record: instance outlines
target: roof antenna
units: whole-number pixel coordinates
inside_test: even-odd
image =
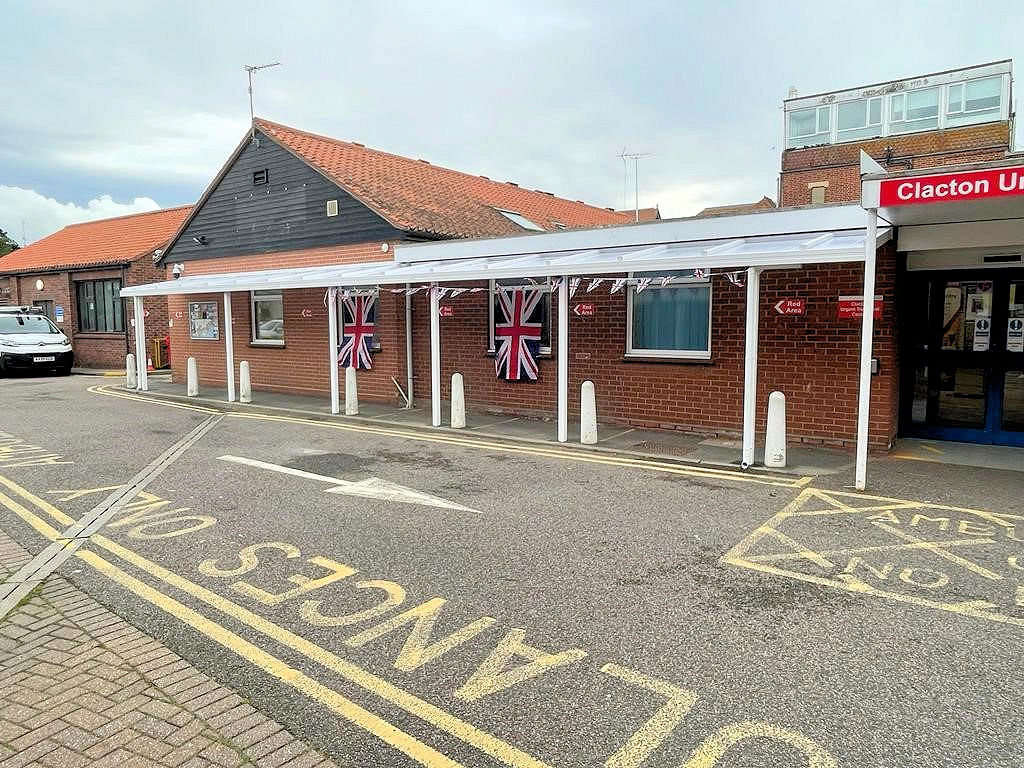
[[[635,195],[635,221],[639,223],[639,181],[638,172],[640,159],[651,155],[653,153],[626,153],[625,148],[619,157],[623,159],[624,167],[624,203],[625,201],[625,185],[626,163],[627,159],[633,161],[634,167]]]
[[[260,65],[244,65],[248,78],[248,92],[250,109],[251,127],[251,137],[254,142],[255,140],[254,110],[253,99],[252,79],[253,73],[265,69],[281,65],[281,61]]]

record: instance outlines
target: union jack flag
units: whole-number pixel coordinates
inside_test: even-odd
[[[502,316],[495,324],[494,334],[497,346],[495,362],[496,375],[512,382],[527,378],[534,381],[538,378],[538,366],[536,360],[541,339],[542,322],[529,322],[530,317],[541,302],[542,290],[518,288],[512,290],[499,289],[496,295],[498,307]]]
[[[343,323],[342,328],[343,336],[339,351],[338,363],[346,368],[351,365],[355,368],[368,370],[372,368],[370,348],[377,325],[371,320],[376,299],[372,296],[357,296],[343,298]]]

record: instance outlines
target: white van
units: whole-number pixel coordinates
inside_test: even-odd
[[[61,375],[69,375],[73,364],[73,353],[70,341],[65,334],[54,325],[38,307],[0,307],[0,375],[15,370],[38,370],[51,371]]]

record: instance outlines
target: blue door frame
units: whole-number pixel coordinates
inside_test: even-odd
[[[1024,432],[1003,430],[1004,389],[1007,371],[1024,370],[1024,353],[1006,352],[1006,331],[1008,315],[1008,287],[1011,280],[1024,280],[1024,271],[987,269],[926,272],[907,275],[904,289],[908,294],[905,311],[908,322],[904,326],[912,337],[904,347],[904,358],[908,363],[901,392],[903,423],[901,431],[909,436],[940,440],[1024,447]],[[918,367],[928,366],[929,399],[941,367],[955,368],[960,361],[966,363],[958,367],[984,368],[986,375],[984,428],[945,426],[933,423],[930,402],[925,423],[914,423],[910,417],[914,395],[914,375]],[[939,343],[941,332],[934,321],[941,316],[941,296],[947,281],[970,281],[974,280],[992,281],[994,285],[992,316],[993,337],[988,351],[981,353],[949,352],[941,350]]]

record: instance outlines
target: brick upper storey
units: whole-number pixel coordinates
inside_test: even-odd
[[[550,193],[522,188],[510,182],[500,182],[366,147],[361,144],[333,139],[257,118],[255,127],[331,179],[398,229],[440,238],[481,237],[523,233],[524,229],[503,216],[497,208],[519,214],[546,230],[626,224],[634,221],[634,213],[615,211],[557,197]]]
[[[191,211],[191,205],[69,225],[62,229],[25,247],[12,252],[0,260],[0,274],[12,274],[91,267],[124,265],[166,244]]]

